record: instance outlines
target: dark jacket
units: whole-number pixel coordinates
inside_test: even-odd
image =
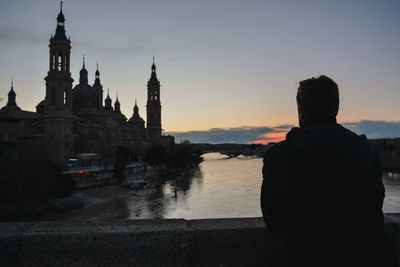
[[[294,128],[286,135],[286,140],[275,145],[268,150],[264,158],[262,191],[261,196],[261,205],[264,220],[270,230],[284,233],[287,240],[287,251],[292,260],[292,264],[312,266],[381,266],[382,255],[381,250],[383,239],[383,217],[382,208],[384,196],[384,187],[382,181],[382,170],[379,158],[371,148],[365,136],[360,136],[343,127],[335,122],[327,122],[312,125],[302,128]]]

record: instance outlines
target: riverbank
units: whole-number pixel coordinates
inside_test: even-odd
[[[122,202],[132,198],[151,198],[155,195],[159,195],[160,190],[166,182],[177,177],[183,180],[192,175],[196,170],[198,166],[192,166],[185,168],[169,168],[163,164],[158,166],[153,166],[146,176],[141,175],[124,181],[123,183],[119,183],[114,179],[108,183],[91,183],[85,187],[76,189],[70,196],[64,197],[59,197],[41,201],[28,201],[16,203],[5,203],[0,206],[0,221],[28,221],[84,219],[100,218],[102,213],[106,217],[125,219],[129,216],[121,206],[123,206]]]

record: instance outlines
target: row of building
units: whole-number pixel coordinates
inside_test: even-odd
[[[17,149],[19,155],[28,159],[49,159],[65,166],[68,159],[80,153],[99,153],[105,158],[114,158],[118,146],[123,146],[129,149],[139,160],[151,145],[161,144],[169,148],[174,142],[174,137],[162,135],[161,116],[160,83],[157,77],[154,59],[151,68],[151,75],[147,85],[146,122],[139,114],[139,109],[136,102],[133,108],[133,115],[128,119],[121,111],[118,96],[113,107],[109,92],[103,102],[104,92],[98,67],[95,73],[95,82],[90,86],[84,59],[82,68],[80,72],[79,83],[73,87],[73,80],[70,70],[71,40],[65,35],[65,19],[61,5],[57,20],[57,25],[55,34],[51,36],[49,46],[49,70],[45,78],[46,87],[45,98],[36,107],[36,112],[22,110],[16,103],[16,95],[12,83],[7,103],[0,111],[0,143],[14,145]]]

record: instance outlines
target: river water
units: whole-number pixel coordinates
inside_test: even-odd
[[[85,200],[85,208],[48,215],[43,219],[58,220],[91,220],[114,219],[180,218],[191,219],[216,218],[251,217],[260,217],[261,213],[259,201],[261,180],[262,159],[249,157],[228,158],[216,153],[205,154],[205,159],[195,171],[171,179],[167,179],[153,189],[135,191],[117,186],[112,186],[78,191],[73,194]],[[384,213],[400,212],[400,174],[384,174],[384,180],[386,191],[386,196],[384,206]]]

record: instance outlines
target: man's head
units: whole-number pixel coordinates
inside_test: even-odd
[[[300,128],[311,124],[335,119],[339,108],[339,97],[338,86],[333,80],[326,76],[322,75],[321,77],[308,79],[300,82],[297,94],[297,99],[299,122]]]

